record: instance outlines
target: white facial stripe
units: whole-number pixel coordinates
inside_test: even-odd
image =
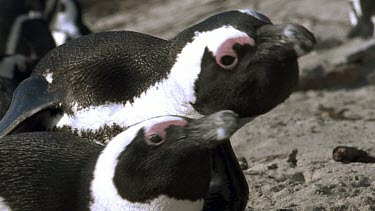
[[[6,204],[4,198],[0,197],[0,211],[11,211],[11,210]]]
[[[90,210],[159,210],[200,210],[203,206],[203,201],[196,201],[194,202],[186,200],[177,200],[163,195],[150,201],[147,203],[132,203],[120,197],[113,181],[115,170],[119,155],[133,140],[141,128],[148,128],[160,122],[176,120],[181,120],[181,117],[163,116],[150,119],[140,124],[134,125],[118,135],[108,143],[98,158],[94,172],[93,180],[90,188],[93,201],[90,205]]]
[[[195,39],[199,38],[205,40],[206,40],[208,49],[212,52],[215,57],[217,53],[217,51],[222,44],[227,40],[232,38],[243,37],[248,37],[248,35],[247,34],[236,29],[231,26],[223,26],[223,27],[207,32],[200,32],[196,33],[196,35]],[[254,45],[255,44],[254,39],[250,38],[251,39],[253,43],[251,44]]]

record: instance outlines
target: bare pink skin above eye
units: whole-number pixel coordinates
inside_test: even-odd
[[[255,41],[251,38],[247,36],[240,36],[242,37],[237,37],[228,39],[223,43],[221,44],[215,53],[215,55],[216,63],[225,69],[230,69],[234,67],[237,63],[238,56],[237,55],[237,54],[233,48],[233,46],[237,44],[242,45],[248,45],[253,46],[255,45]],[[234,58],[235,59],[232,65],[227,66],[222,64],[221,59],[226,56],[230,56]]]
[[[186,120],[170,120],[172,121],[167,121],[156,124],[151,127],[146,131],[145,132],[145,139],[149,139],[147,138],[152,134],[156,134],[163,138],[164,139],[166,138],[166,134],[165,129],[172,125],[180,126],[184,126],[188,123],[187,122]]]

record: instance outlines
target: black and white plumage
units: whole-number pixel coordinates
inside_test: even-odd
[[[113,138],[105,147],[69,134],[48,132],[19,134],[8,136],[0,139],[0,210],[95,210],[99,211],[112,210],[153,211],[157,210],[172,211],[194,211],[202,210],[209,186],[211,166],[210,161],[210,150],[227,141],[229,136],[234,132],[238,125],[238,116],[230,111],[221,111],[211,115],[195,120],[174,116],[167,116],[155,117],[130,127]]]
[[[117,134],[126,127],[154,116],[165,115],[179,115],[193,117],[198,117],[227,109],[233,110],[243,119],[250,119],[266,112],[285,100],[292,92],[298,81],[298,67],[297,58],[311,50],[315,42],[314,36],[304,27],[294,24],[273,25],[268,18],[254,11],[243,10],[225,12],[211,17],[183,31],[171,40],[165,40],[141,33],[121,31],[96,33],[70,41],[50,52],[36,67],[32,76],[17,88],[11,107],[0,124],[0,132],[2,136],[16,131],[25,131],[41,130],[53,128],[104,142]],[[212,161],[215,167],[212,171],[213,177],[206,206],[216,210],[225,209],[242,210],[246,204],[248,191],[247,184],[229,142],[214,150]]]
[[[354,27],[349,31],[348,36],[349,38],[360,37],[366,38],[374,36],[375,12],[375,2],[372,0],[349,0],[349,15],[351,23]]]

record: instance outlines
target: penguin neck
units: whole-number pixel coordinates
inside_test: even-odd
[[[177,210],[181,211],[202,210],[203,206],[203,198],[192,200],[188,199],[174,198],[165,194],[160,194],[155,197],[148,198],[145,202],[143,199],[131,199],[124,197],[122,192],[115,183],[115,174],[119,174],[116,168],[122,168],[121,165],[129,165],[123,163],[123,160],[130,162],[136,160],[144,160],[148,158],[141,155],[135,155],[130,153],[129,157],[131,161],[127,157],[123,159],[120,158],[122,154],[130,145],[133,139],[132,134],[136,134],[141,126],[135,126],[130,128],[124,133],[119,134],[116,138],[109,142],[96,161],[95,168],[90,186],[90,210],[124,210],[125,207],[128,210],[143,210],[147,211],[156,210],[162,210],[171,211]],[[138,190],[138,188],[143,190],[146,189],[138,186],[144,186],[149,190],[154,188],[148,186],[149,180],[142,184],[133,180],[138,180],[143,177],[157,177],[157,175],[153,175],[153,172],[147,175],[143,175],[138,178],[122,178],[124,175],[120,172],[121,175],[117,175],[121,181],[128,183],[128,187],[137,187],[137,190],[133,188],[129,188],[123,191],[133,192]],[[137,173],[138,170],[147,167],[134,163],[134,165],[139,167],[141,167],[131,173]],[[186,183],[186,180],[184,186],[190,186],[186,189],[191,190],[193,183]],[[200,173],[209,178],[210,171]],[[191,181],[202,181],[202,178],[196,178],[192,177]],[[167,168],[162,165],[162,161],[159,160],[162,168]],[[181,168],[185,168],[187,167],[182,165]],[[210,182],[207,179],[207,184]],[[137,194],[142,195],[142,193]]]

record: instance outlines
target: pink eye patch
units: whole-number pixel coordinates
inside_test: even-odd
[[[180,119],[182,120],[173,120],[161,122],[156,124],[152,126],[146,130],[144,136],[145,140],[147,143],[151,143],[153,141],[149,141],[150,137],[154,135],[156,135],[162,139],[163,140],[167,139],[166,138],[166,128],[170,127],[172,125],[180,126],[184,126],[188,123],[186,122],[188,121]]]
[[[238,57],[237,53],[233,48],[233,46],[237,44],[240,45],[248,45],[253,46],[255,45],[255,41],[251,38],[247,36],[239,36],[241,37],[230,38],[228,39],[220,45],[216,52],[215,56],[216,62],[218,65],[224,69],[228,69],[229,70],[233,69],[236,65],[238,61]]]

